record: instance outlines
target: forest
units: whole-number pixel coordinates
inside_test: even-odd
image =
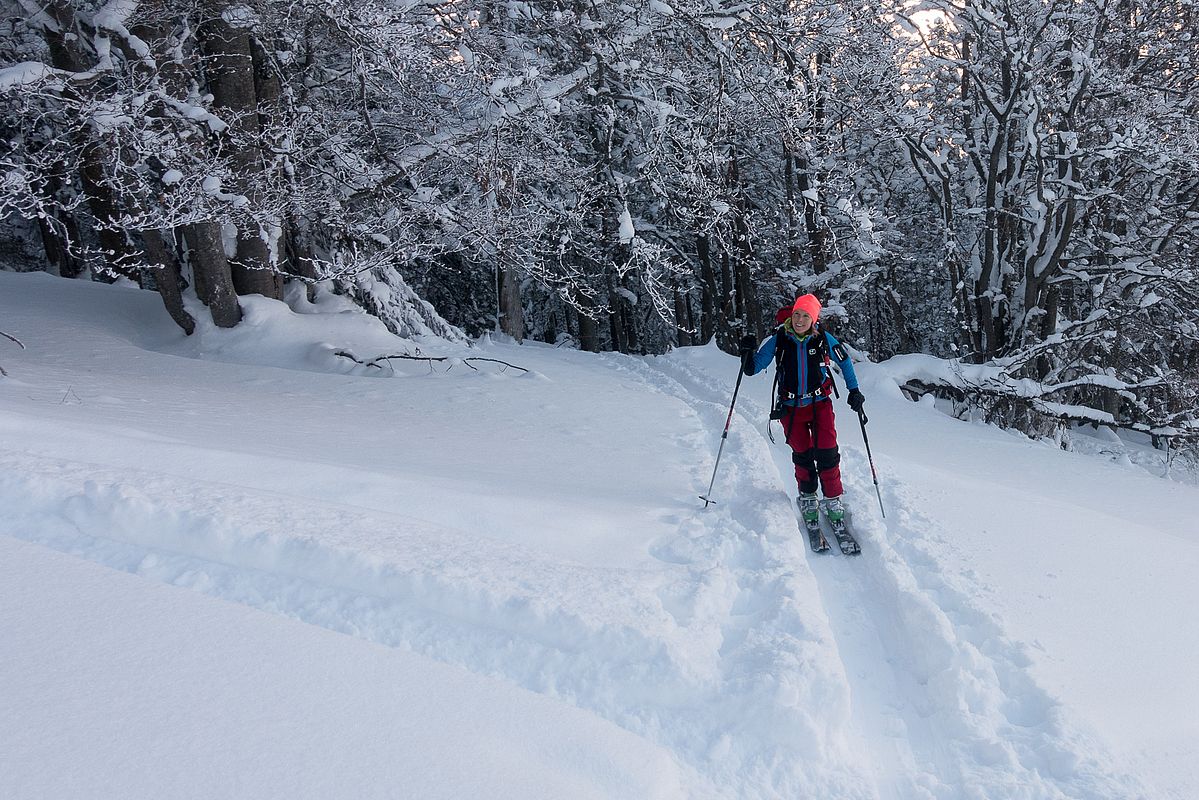
[[[331,291],[349,298],[401,336],[475,337],[490,331],[589,351],[652,354],[712,341],[731,353],[742,335],[766,336],[795,295],[814,292],[828,308],[821,320],[862,357],[879,360],[914,352],[944,358],[944,371],[910,377],[907,392],[935,394],[965,412],[1041,437],[1077,424],[1105,424],[1185,453],[1199,446],[1199,12],[1190,0],[874,0],[866,3],[705,0],[108,0],[0,0],[0,269],[53,272],[65,279],[133,282],[162,296],[164,312],[189,334],[201,312],[222,328],[239,325],[241,296]]]

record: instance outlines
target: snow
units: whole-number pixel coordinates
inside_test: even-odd
[[[57,70],[41,62],[23,62],[18,64],[0,69],[0,91],[8,91],[14,88],[37,82],[53,76],[67,77],[69,73]]]
[[[138,4],[135,0],[111,0],[95,13],[92,19],[93,24],[99,29],[111,31],[121,37],[129,48],[144,62],[152,66],[154,62],[151,50],[147,43],[127,30],[126,24],[135,12]],[[103,53],[107,56],[107,41],[103,45]],[[97,36],[97,45],[105,37]],[[98,52],[102,49],[98,46]]]
[[[110,0],[101,7],[93,16],[93,22],[98,26],[115,30],[124,27],[136,10],[137,4],[134,0]]]
[[[227,221],[220,222],[221,231],[222,247],[225,256],[229,259],[233,259],[237,258],[238,248],[239,229],[235,223]],[[204,187],[206,192],[221,197],[228,196],[219,191],[219,181],[217,191],[212,191],[206,186]]]
[[[244,4],[236,4],[229,6],[222,10],[221,15],[222,20],[232,28],[237,29],[241,28],[248,29],[257,25],[259,21],[257,12],[249,6]]]
[[[181,101],[168,95],[164,92],[160,92],[156,95],[164,104],[174,109],[180,116],[191,121],[207,125],[211,133],[221,133],[229,127],[225,122],[201,106]]]
[[[496,79],[489,85],[488,92],[491,97],[499,97],[514,88],[518,88],[524,85],[525,80],[523,76],[515,76]]]
[[[628,244],[635,238],[635,229],[631,214],[627,206],[623,206],[619,218],[618,240],[623,244]]]
[[[5,797],[92,797],[100,784],[113,797],[478,797],[543,798],[677,795],[677,774],[667,754],[614,726],[564,704],[423,657],[144,580],[9,537],[0,537],[0,581],[12,597],[36,598],[37,602],[0,604],[7,658],[0,662],[0,712],[7,721],[6,768],[0,782]],[[429,748],[429,741],[454,741],[460,750]],[[459,757],[469,752],[472,768],[462,770]]]
[[[1199,794],[1199,632],[1193,576],[1199,568],[1199,490],[1139,466],[1105,452],[1135,445],[1098,439],[1093,453],[1069,452],[903,400],[896,376],[911,366],[858,364],[887,519],[881,518],[859,432],[841,400],[837,406],[848,504],[865,553],[857,559],[809,554],[796,527],[789,453],[765,438],[770,376],[744,380],[708,510],[701,508],[736,375],[736,360],[708,344],[653,358],[589,354],[541,345],[395,338],[376,320],[323,293],[315,304],[244,298],[245,322],[218,330],[191,299],[198,333],[187,338],[173,326],[153,292],[0,271],[0,328],[27,347],[0,342],[0,636],[0,797],[110,796],[134,797],[893,798],[1189,798]],[[365,357],[402,352],[448,358],[444,363],[393,359],[385,372],[334,355],[340,349]]]
[[[922,354],[906,354],[892,359],[881,368],[898,386],[912,379],[964,388],[975,386],[999,386],[1016,397],[1037,398],[1049,392],[1081,385],[1100,386],[1118,391],[1129,391],[1130,384],[1112,376],[1101,374],[1089,374],[1070,381],[1053,384],[1043,384],[1033,380],[1013,378],[999,367],[991,364],[978,365],[940,359]],[[1045,407],[1054,406],[1063,411],[1105,422],[1111,422],[1111,416],[1080,406],[1067,406],[1045,402]]]

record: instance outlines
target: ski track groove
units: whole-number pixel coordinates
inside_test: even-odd
[[[882,762],[873,775],[881,797],[945,799],[970,797],[1120,799],[1145,796],[1145,788],[1128,776],[1109,773],[1103,764],[1102,747],[1064,721],[1057,703],[1037,686],[1027,670],[1031,662],[1023,646],[1006,638],[1000,621],[975,605],[966,592],[955,588],[930,549],[947,538],[938,525],[915,509],[892,479],[883,491],[891,522],[866,514],[850,527],[864,547],[860,557],[811,553],[805,545],[800,552],[811,561],[852,697],[875,694],[880,680],[901,690],[891,720],[873,712],[855,722],[872,724],[874,735],[904,740],[874,747]],[[690,365],[667,357],[654,357],[641,362],[666,377],[656,385],[685,401],[721,406],[721,427],[731,395],[730,388]],[[768,419],[768,407],[745,395],[743,382],[733,421],[742,436],[750,429],[769,446],[759,421]],[[872,509],[874,486],[866,472],[847,467],[843,459],[843,477],[851,508]],[[795,489],[789,450],[781,442],[773,447],[774,461],[791,509]],[[882,657],[855,664],[852,649],[874,646]],[[840,443],[864,465],[864,449]],[[870,676],[881,667],[892,674],[886,677]],[[796,516],[795,538],[803,539]]]
[[[823,766],[823,772],[840,775],[849,788],[836,797],[880,797],[844,734],[850,699],[839,664],[829,665],[824,657],[832,633],[822,624],[823,610],[802,601],[804,584],[813,580],[803,556],[807,549],[806,540],[796,536],[797,522],[785,493],[780,492],[777,476],[751,491],[763,502],[742,503],[731,487],[744,484],[753,473],[772,469],[769,459],[759,451],[757,469],[744,470],[746,462],[752,466],[756,455],[746,451],[746,441],[730,433],[713,494],[717,504],[705,510],[698,501],[693,523],[710,541],[734,537],[743,540],[743,553],[722,563],[737,575],[738,596],[728,613],[735,614],[748,603],[762,612],[773,604],[788,613],[757,620],[754,630],[738,637],[727,632],[721,660],[737,665],[742,674],[805,685],[803,693],[786,699],[796,720],[801,721],[815,708],[822,712],[822,725],[793,740],[788,758],[796,765],[796,778],[778,790],[778,796],[805,796],[804,779],[819,779],[810,771],[814,753]],[[659,363],[607,353],[601,357],[610,367],[690,406],[698,418],[695,452],[711,454],[728,414],[728,391],[704,383],[692,375],[674,375]],[[777,654],[766,661],[756,658],[752,636],[764,637]],[[811,639],[821,652],[802,652],[789,640],[798,633],[802,639]],[[707,463],[696,469],[697,493],[707,489],[710,474]],[[746,404],[740,399],[733,426],[740,427],[749,423],[742,410]],[[749,446],[759,446],[758,437],[750,437]]]

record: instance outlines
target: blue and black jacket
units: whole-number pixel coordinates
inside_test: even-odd
[[[764,370],[773,360],[776,364],[777,405],[805,406],[818,401],[830,399],[832,392],[832,377],[826,361],[830,358],[837,363],[844,377],[847,390],[858,389],[858,383],[852,363],[844,346],[831,334],[813,325],[813,332],[801,337],[794,333],[789,324],[784,324],[764,341],[748,365],[747,375],[752,375]]]

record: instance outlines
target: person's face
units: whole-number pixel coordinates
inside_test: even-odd
[[[791,316],[792,325],[794,330],[798,333],[802,334],[808,332],[812,325],[813,321],[811,317],[806,311],[800,310],[794,310]]]

